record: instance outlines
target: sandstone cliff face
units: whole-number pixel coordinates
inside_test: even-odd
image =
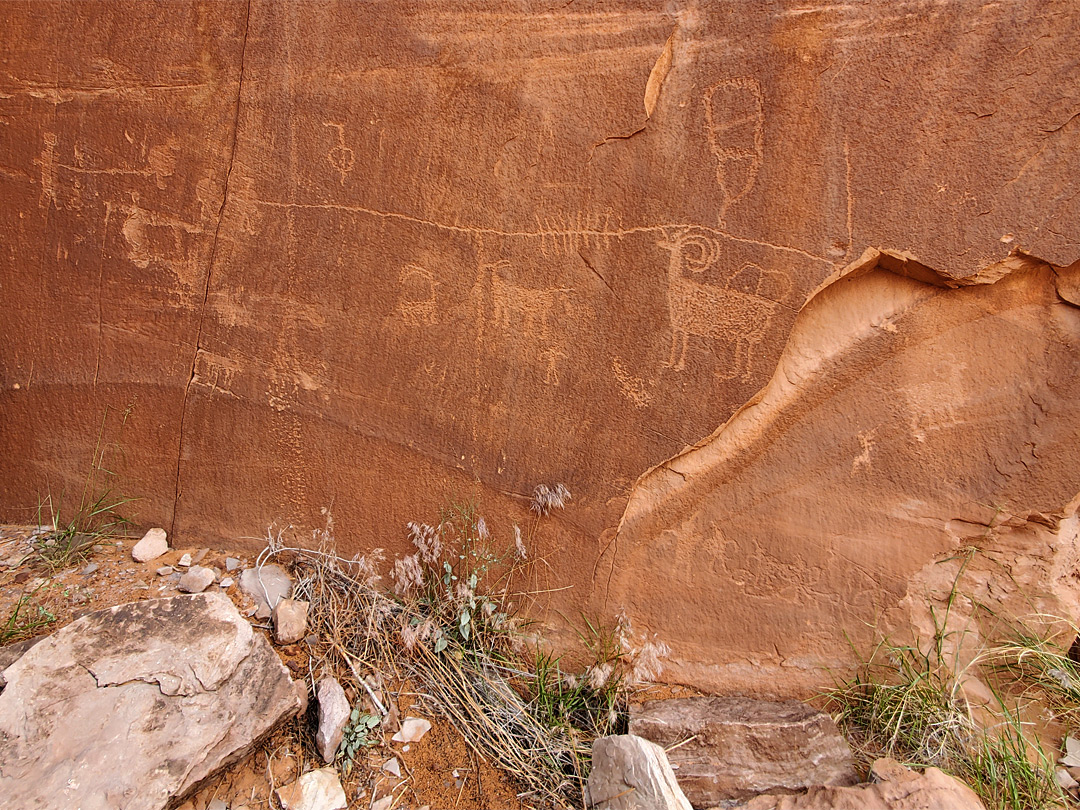
[[[230,543],[276,521],[311,528],[332,503],[339,540],[356,548],[404,544],[403,522],[432,515],[449,496],[477,493],[498,528],[524,519],[527,494],[538,481],[566,483],[575,503],[537,535],[566,608],[623,609],[670,641],[685,676],[721,685],[744,683],[763,665],[793,685],[812,667],[838,659],[837,633],[903,598],[920,570],[961,543],[956,521],[991,522],[985,509],[1059,516],[1080,488],[1068,454],[1075,447],[1076,279],[1063,269],[1080,258],[1080,11],[1070,2],[836,4],[636,3],[564,4],[253,2],[3,4],[0,17],[9,45],[0,69],[0,278],[9,316],[0,320],[0,512],[20,519],[46,488],[79,488],[105,408],[122,490],[141,497],[139,519]]]

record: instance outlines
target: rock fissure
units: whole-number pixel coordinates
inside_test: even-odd
[[[221,203],[217,212],[215,229],[208,260],[204,290],[189,377],[185,385],[180,404],[180,421],[178,432],[173,499],[169,533],[174,533],[181,492],[182,461],[184,444],[184,433],[190,389],[196,375],[198,359],[202,350],[201,343],[212,280],[213,268],[217,255],[221,229],[228,201],[240,126],[240,114],[243,95],[245,67],[250,26],[251,0],[247,0],[243,30],[241,41],[236,100],[234,111],[232,132]]]

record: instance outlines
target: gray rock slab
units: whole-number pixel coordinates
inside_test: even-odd
[[[651,701],[631,708],[629,730],[667,749],[682,743],[668,754],[682,790],[693,805],[709,807],[725,800],[742,799],[763,793],[801,790],[813,785],[844,786],[859,782],[850,749],[830,717],[798,701],[769,701],[738,697],[700,697]]]
[[[256,617],[262,619],[269,618],[274,607],[282,600],[291,596],[292,582],[287,572],[278,565],[270,564],[255,568],[250,568],[243,571],[240,578],[240,588],[256,601]]]
[[[318,729],[316,735],[316,743],[317,749],[325,762],[332,763],[342,739],[345,727],[350,717],[351,709],[347,698],[340,684],[333,677],[326,677],[319,681],[316,687],[316,693],[318,704]]]
[[[691,810],[691,805],[680,789],[664,750],[654,743],[633,735],[618,735],[597,739],[592,745],[592,765],[587,783],[590,806],[596,810]]]
[[[300,701],[287,670],[264,637],[255,633],[224,594],[212,593],[137,602],[85,615],[35,645],[2,671],[8,685],[0,695],[0,810],[68,810],[159,810],[187,795],[218,770],[243,756],[281,720],[297,712]]]

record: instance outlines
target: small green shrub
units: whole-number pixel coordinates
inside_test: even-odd
[[[368,747],[374,746],[380,741],[378,734],[373,732],[380,724],[382,719],[379,715],[362,713],[359,708],[353,708],[336,756],[337,760],[342,763],[341,767],[343,774],[347,777],[354,766],[356,754]]]

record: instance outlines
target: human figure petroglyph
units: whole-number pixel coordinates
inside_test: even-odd
[[[701,273],[712,267],[720,256],[720,243],[703,229],[686,226],[668,233],[656,244],[670,253],[668,269],[668,302],[672,333],[669,357],[664,366],[679,371],[684,370],[689,336],[722,341],[734,345],[734,354],[730,373],[719,373],[722,380],[750,374],[750,352],[764,337],[779,304],[760,295],[763,284],[770,276],[779,279],[785,286],[789,283],[779,274],[769,272],[750,262],[744,263],[725,286],[702,283],[686,276],[685,271]]]
[[[705,126],[710,150],[717,159],[716,179],[722,193],[721,209],[718,216],[719,224],[724,227],[727,210],[745,196],[753,188],[762,163],[764,128],[764,108],[760,84],[750,76],[722,80],[709,88],[704,94]]]
[[[435,290],[439,283],[431,272],[418,265],[410,264],[403,267],[399,275],[399,280],[402,289],[398,304],[398,310],[405,322],[411,326],[436,323],[436,295]]]
[[[34,163],[40,166],[41,172],[41,192],[39,196],[39,207],[45,208],[49,203],[56,204],[56,193],[58,160],[56,152],[58,141],[57,134],[50,132],[45,132],[42,137],[43,143],[41,154],[39,158],[34,159]]]
[[[355,152],[346,145],[344,133],[344,124],[333,122],[324,122],[324,126],[337,129],[337,144],[331,148],[327,154],[327,158],[332,167],[339,173],[340,185],[344,186],[347,175],[353,170],[355,163]]]

